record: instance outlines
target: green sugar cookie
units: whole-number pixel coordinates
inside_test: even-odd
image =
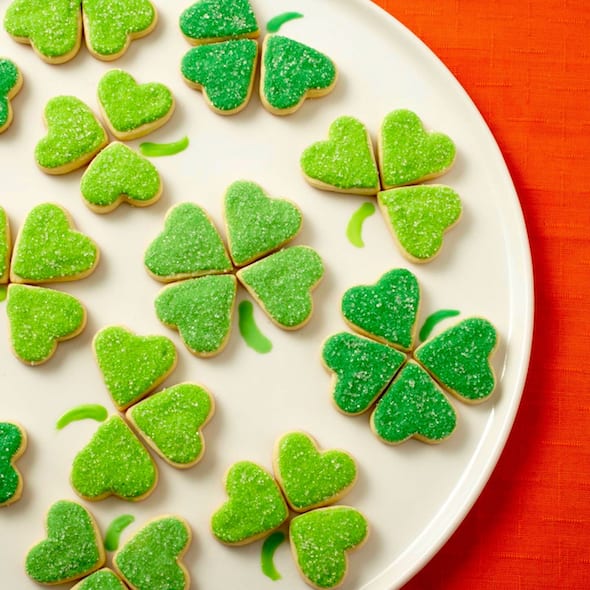
[[[393,189],[379,193],[378,200],[379,205],[390,231],[400,247],[402,254],[412,262],[428,262],[439,253],[442,246],[444,233],[459,221],[462,210],[461,200],[457,193],[449,187],[441,185],[424,185]]]
[[[16,462],[26,449],[27,443],[27,436],[25,431],[20,425],[10,422],[0,422],[0,508],[13,503],[19,500],[21,496],[23,487],[23,479],[15,464]]]
[[[204,210],[193,203],[180,203],[169,210],[166,216],[164,230],[148,247],[144,256],[144,263],[149,273],[157,280],[167,282],[209,274],[231,272],[232,265],[220,235]]]
[[[0,57],[0,134],[6,130],[12,122],[13,116],[13,112],[11,104],[11,99],[16,96],[22,87],[23,81],[22,74],[14,62],[6,58]]]
[[[46,521],[47,538],[36,545],[27,553],[25,564],[25,571],[29,577],[40,584],[51,585],[59,584],[79,579],[100,568],[105,563],[105,555],[99,531],[92,515],[81,505],[71,501],[62,500],[53,504],[48,511]]]
[[[348,453],[338,450],[319,451],[317,444],[312,437],[302,432],[291,432],[280,438],[275,445],[273,460],[273,465],[275,476],[284,493],[289,506],[297,512],[303,512],[314,508],[331,504],[343,497],[356,482],[357,470],[354,460]]]
[[[237,276],[240,281],[257,301],[273,322],[285,329],[299,329],[310,319],[313,308],[311,292],[323,277],[324,267],[321,258],[312,248],[305,246],[296,246],[281,250],[238,271]]]
[[[171,340],[163,336],[138,336],[124,328],[119,326],[109,326],[99,331],[95,336],[93,342],[95,356],[107,388],[117,408],[123,410],[140,400],[157,387],[174,370],[177,360],[176,350]]]
[[[280,526],[289,516],[288,508],[277,484],[270,474],[257,464],[247,461],[241,461],[233,465],[226,474],[225,487],[229,500],[219,508],[213,515],[211,521],[211,529],[215,537],[223,543],[231,545],[241,545],[257,540]]]
[[[160,517],[149,522],[132,537],[115,555],[113,559],[113,564],[115,568],[129,586],[135,590],[188,590],[190,583],[190,577],[188,571],[182,562],[182,558],[190,546],[192,535],[189,525],[184,519],[173,515]]]
[[[214,414],[214,402],[212,396],[201,386],[190,383],[183,383],[169,388],[155,394],[133,406],[128,410],[126,415],[131,424],[154,450],[166,461],[175,467],[186,468],[193,466],[203,457],[205,446],[201,431]]]
[[[360,547],[368,536],[368,524],[363,515],[355,509],[347,506],[335,506],[317,510],[297,516],[291,521],[290,530],[291,548],[300,573],[308,584],[319,589],[329,589],[337,587],[345,578],[348,566],[346,552]]]
[[[158,474],[156,466],[150,455],[121,417],[116,414],[100,425],[89,443],[74,457],[70,478],[72,486],[78,495],[89,501],[98,501],[112,495],[128,501],[137,501],[145,498],[152,492],[158,482]]]
[[[199,0],[181,14],[179,22],[181,31],[187,40],[195,45],[245,37],[250,38],[257,38],[259,34],[259,28],[249,0]]]
[[[9,277],[10,261],[12,248],[10,227],[8,218],[3,208],[0,205],[0,285],[7,284]]]
[[[275,199],[268,196],[258,184],[246,181],[235,182],[227,189],[224,200],[224,215],[230,255],[236,266],[243,266],[278,249],[294,238],[300,231],[302,224],[302,214],[296,205],[284,199]]]
[[[137,84],[133,77],[123,70],[110,70],[102,77],[98,85],[98,98],[102,113],[111,132],[117,139],[126,141],[144,136],[165,124],[173,114],[175,106],[174,98],[171,92],[165,85],[158,83]]]
[[[236,114],[246,107],[250,99],[254,81],[258,52],[258,43],[251,39],[238,39],[194,47],[185,54],[181,63],[181,73],[186,83],[191,87],[202,91],[206,102],[213,111],[223,115]]]
[[[93,112],[78,98],[71,96],[59,96],[51,99],[47,104],[44,111],[44,117],[49,133],[37,143],[34,154],[36,163],[44,172],[54,175],[65,174],[82,166],[89,162],[108,142],[107,134]]]
[[[210,275],[175,283],[166,287],[160,292],[155,301],[155,309],[158,319],[165,325],[178,331],[185,345],[193,354],[204,357],[216,355],[223,350],[229,338],[237,287],[234,275]]]
[[[389,444],[398,444],[412,437],[428,443],[440,443],[454,432],[457,420],[456,414],[452,406],[428,374],[418,365],[410,361],[404,367],[381,398],[371,416],[371,428],[378,438]]]
[[[80,0],[53,0],[49,2],[45,0],[14,0],[7,9],[4,18],[4,26],[6,30],[13,39],[21,43],[30,44],[36,53],[45,61],[52,64],[63,63],[73,58],[77,53],[81,45],[82,27],[80,4]]]
[[[132,40],[142,37],[150,33],[156,25],[157,15],[155,8],[148,0],[82,0],[84,33],[85,40],[89,51],[96,57],[105,61],[114,60],[124,54]]]
[[[76,280],[84,278],[93,272],[99,260],[99,250],[95,243],[87,236],[73,229],[73,223],[68,213],[61,206],[51,203],[44,203],[33,208],[28,214],[16,239],[11,265],[10,278],[12,282],[21,283],[38,284]]]
[[[330,125],[328,140],[314,143],[303,152],[299,162],[305,179],[313,186],[320,189],[344,193],[375,195],[380,189],[379,174],[376,165],[372,142],[369,134],[363,123],[350,116],[341,116]]]
[[[126,586],[122,582],[113,571],[107,568],[104,568],[95,572],[74,586],[71,590],[127,590]]]
[[[271,113],[279,115],[286,115],[294,112],[300,108],[306,98],[320,97],[330,92],[333,88],[337,79],[337,72],[336,67],[330,58],[316,50],[299,42],[276,34],[266,36],[262,50],[262,57],[260,95],[263,104]]]
[[[10,327],[10,337],[12,349],[16,357],[27,365],[39,365],[49,360],[53,355],[59,342],[70,339],[81,333],[86,324],[86,311],[82,304],[71,295],[55,290],[24,285],[12,284],[8,287],[7,305],[6,310]]]
[[[447,136],[441,133],[427,133],[424,129],[420,118],[414,113],[408,110],[397,110],[388,114],[384,119],[381,127],[378,144],[379,160],[383,188],[386,189],[416,183],[442,175],[452,166],[455,158],[456,150],[453,141]]]

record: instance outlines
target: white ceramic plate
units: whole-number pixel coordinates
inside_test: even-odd
[[[209,111],[200,94],[188,88],[179,77],[179,60],[189,47],[178,30],[178,17],[189,0],[159,0],[159,27],[147,38],[134,42],[125,57],[110,65],[93,59],[85,49],[70,63],[52,67],[40,61],[29,47],[14,43],[3,30],[0,34],[0,54],[14,59],[25,75],[25,86],[14,102],[15,120],[11,129],[0,138],[1,202],[15,232],[32,206],[50,200],[68,208],[78,228],[95,239],[103,250],[100,265],[90,278],[57,287],[80,298],[89,310],[89,325],[80,337],[60,345],[54,359],[40,368],[25,367],[11,354],[7,336],[0,339],[1,419],[20,421],[28,431],[31,445],[19,463],[26,485],[21,502],[0,511],[0,572],[12,590],[36,588],[24,575],[22,563],[29,546],[44,536],[44,515],[50,504],[61,498],[77,499],[68,482],[72,459],[98,427],[94,421],[77,422],[58,432],[54,425],[61,414],[81,403],[99,403],[114,411],[93,357],[90,341],[97,330],[109,324],[124,324],[140,334],[166,334],[177,344],[180,363],[165,385],[191,380],[207,386],[216,396],[217,413],[205,431],[207,452],[201,463],[188,471],[177,471],[160,461],[160,484],[149,500],[134,504],[113,499],[89,505],[104,532],[112,518],[127,512],[137,517],[123,539],[149,519],[171,511],[186,518],[194,530],[194,543],[185,558],[195,586],[203,590],[305,588],[285,543],[277,551],[274,562],[284,578],[274,583],[261,574],[260,542],[241,548],[226,548],[213,539],[207,527],[212,513],[225,499],[221,478],[232,463],[248,458],[270,468],[274,440],[291,429],[305,429],[325,448],[340,447],[352,452],[360,466],[359,483],[343,501],[365,512],[373,531],[365,547],[352,555],[345,589],[383,590],[400,586],[434,554],[463,518],[487,481],[508,436],[520,398],[529,358],[533,300],[529,247],[516,192],[494,139],[466,93],[433,54],[405,28],[366,0],[255,0],[253,4],[261,26],[281,12],[296,10],[305,17],[285,24],[281,32],[326,52],[337,62],[341,77],[331,96],[307,102],[294,116],[279,118],[264,111],[256,95],[243,113],[225,119]],[[262,356],[246,346],[238,331],[236,316],[229,346],[219,357],[200,361],[185,350],[177,335],[160,324],[154,315],[153,300],[160,286],[143,271],[143,250],[161,229],[165,211],[175,203],[191,200],[203,205],[221,227],[221,200],[227,186],[236,179],[255,180],[271,194],[296,200],[304,212],[304,229],[294,242],[311,245],[323,256],[327,271],[315,295],[315,313],[310,323],[297,333],[281,331],[256,308],[257,324],[275,345],[272,353]],[[384,445],[371,434],[366,416],[347,418],[333,409],[329,394],[330,377],[318,362],[321,344],[328,335],[346,329],[339,312],[340,296],[351,285],[375,282],[387,269],[409,267],[419,278],[423,295],[419,324],[433,311],[447,307],[489,318],[497,327],[502,341],[492,360],[500,382],[492,400],[476,407],[456,403],[461,418],[455,436],[437,447],[411,441],[395,448]],[[428,127],[450,134],[459,149],[456,165],[441,181],[458,191],[464,203],[464,218],[447,235],[441,255],[428,265],[412,266],[401,257],[378,213],[364,223],[365,248],[353,248],[344,234],[349,218],[367,198],[320,192],[308,186],[298,171],[300,151],[326,136],[329,124],[338,116],[350,113],[365,122],[375,138],[383,115],[399,107],[416,111]],[[46,101],[58,94],[75,94],[96,110],[96,84],[103,73],[112,67],[125,68],[140,82],[161,81],[169,85],[177,98],[177,110],[169,123],[145,139],[165,143],[188,135],[191,147],[179,155],[153,160],[162,175],[166,189],[160,202],[148,209],[121,208],[103,217],[88,210],[79,196],[79,171],[63,177],[50,177],[36,169],[32,155],[35,144],[45,133],[41,115]],[[1,311],[0,333],[7,334],[6,314]]]

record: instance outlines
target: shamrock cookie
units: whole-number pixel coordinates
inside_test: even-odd
[[[125,141],[138,138],[148,134],[165,124],[173,114],[175,106],[174,97],[168,88],[162,84],[158,83],[137,84],[133,77],[123,70],[111,70],[102,77],[98,86],[98,98],[102,113],[111,132],[117,139]]]
[[[44,117],[48,130],[47,136],[37,143],[35,150],[35,160],[37,164],[44,172],[54,175],[65,174],[83,166],[91,160],[108,143],[108,137],[104,129],[92,111],[80,100],[72,96],[60,96],[50,99],[45,108]]]
[[[8,218],[4,210],[0,205],[0,285],[4,285],[8,282],[10,265],[11,250],[12,250],[10,226]]]
[[[127,588],[112,570],[104,568],[95,572],[74,586],[71,590],[127,590]]]
[[[6,130],[12,122],[13,116],[13,112],[10,100],[16,96],[22,87],[23,81],[23,77],[20,71],[14,62],[6,58],[0,57],[0,134]]]
[[[104,550],[96,522],[90,513],[81,505],[71,501],[61,500],[52,505],[48,512],[46,522],[47,538],[36,545],[28,552],[25,564],[25,571],[29,577],[40,584],[53,585],[77,580],[100,568],[105,562]]]
[[[114,142],[109,145],[96,156],[82,177],[80,185],[81,194],[89,208],[98,213],[107,213],[117,208],[123,201],[136,207],[145,207],[153,204],[159,200],[162,192],[162,184],[159,173],[153,164],[141,155],[120,142]]]
[[[21,475],[15,465],[16,462],[26,449],[27,443],[27,436],[25,431],[20,425],[10,422],[0,422],[0,507],[7,506],[19,500],[21,496],[23,487],[23,480]]]

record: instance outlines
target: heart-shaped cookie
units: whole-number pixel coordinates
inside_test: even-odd
[[[337,408],[346,414],[353,415],[359,414],[367,410],[385,389],[405,361],[405,355],[391,347],[378,342],[349,333],[343,332],[329,337],[323,345],[322,354],[322,360],[327,369],[334,373],[332,384],[332,398]]]
[[[412,437],[428,443],[438,443],[449,437],[455,429],[457,418],[453,407],[428,374],[420,366],[413,362],[409,362],[404,367],[379,401],[371,417],[371,428],[380,439],[389,444],[398,444]]]
[[[375,195],[380,189],[379,174],[376,165],[372,142],[369,134],[362,122],[350,116],[341,116],[330,125],[328,140],[315,143],[308,147],[302,154],[300,161],[301,168],[304,176],[309,183],[319,189],[345,193]]]
[[[80,0],[54,0],[50,2],[41,2],[37,0],[14,0],[7,9],[4,19],[4,27],[13,39],[22,43],[30,44],[34,50],[44,61],[54,64],[63,63],[73,58],[77,53],[81,45],[82,27]]]
[[[33,547],[26,556],[25,571],[30,578],[41,584],[52,585],[76,580],[98,569],[104,564],[105,556],[99,532],[93,517],[83,506],[71,501],[62,500],[53,504],[48,511],[46,521],[47,538]]]
[[[428,262],[439,253],[442,246],[444,233],[459,221],[462,210],[461,200],[457,193],[449,187],[441,185],[423,185],[393,189],[379,193],[378,202],[383,215],[394,238],[397,242],[404,256],[413,262]]]
[[[149,34],[157,24],[157,12],[149,0],[82,0],[84,32],[86,44],[90,52],[96,57],[105,61],[115,60],[126,51],[131,41]]]
[[[127,590],[127,588],[114,572],[108,568],[104,568],[95,572],[74,586],[71,590]]]
[[[236,267],[243,266],[265,255],[278,249],[296,236],[301,229],[302,221],[302,214],[296,205],[284,199],[277,199],[269,197],[260,186],[252,182],[244,181],[233,182],[227,190],[224,200],[224,215],[227,232],[229,251]]]
[[[441,133],[429,133],[425,131],[419,117],[411,111],[402,109],[391,112],[384,119],[381,127],[378,144],[379,160],[383,188],[386,189],[416,183],[442,175],[452,166],[455,159],[456,150],[453,141],[447,136]]]
[[[223,115],[228,115],[240,112],[248,103],[251,96],[258,54],[258,43],[251,39],[239,39],[204,45],[192,48],[184,56],[181,63],[181,73],[186,83],[191,87],[202,91],[208,106],[214,111]]]
[[[341,310],[345,320],[351,327],[361,333],[375,338],[380,341],[400,348],[405,351],[410,350],[413,344],[416,328],[416,323],[420,300],[419,286],[416,277],[409,271],[405,269],[393,269],[382,276],[375,285],[362,285],[353,287],[347,290],[342,299]]]
[[[237,288],[236,280],[233,275],[210,275],[169,285],[160,292],[155,301],[156,314],[160,321],[170,328],[177,329],[184,343],[193,354],[204,357],[216,355],[224,348],[230,335],[231,323]]]
[[[356,482],[357,470],[354,459],[346,452],[334,449],[320,452],[314,439],[303,432],[291,432],[280,438],[275,445],[273,464],[275,476],[285,495],[286,500],[293,510],[301,512],[336,502],[346,494]]]
[[[8,218],[3,208],[0,205],[0,285],[4,285],[8,282],[10,266],[10,260],[12,248],[10,227]]]
[[[164,230],[148,247],[144,256],[144,263],[149,273],[157,280],[167,282],[209,274],[230,272],[233,268],[220,235],[205,211],[197,205],[190,203],[180,203],[169,210],[166,216]]]
[[[104,129],[92,111],[78,98],[71,96],[60,96],[50,99],[45,108],[44,117],[49,133],[37,143],[35,150],[35,160],[37,164],[44,172],[54,175],[65,174],[86,164],[107,144],[108,138]]]
[[[280,526],[288,517],[288,508],[276,482],[263,468],[249,461],[242,461],[233,465],[228,472],[225,479],[225,488],[228,495],[228,501],[215,512],[211,520],[211,528],[215,537],[225,544],[236,545],[246,544],[260,538]]]
[[[465,402],[476,403],[486,400],[495,390],[495,376],[489,360],[497,345],[498,338],[496,330],[488,320],[475,317],[466,319],[418,347],[414,353],[415,358],[425,367],[444,388]]]
[[[117,408],[123,410],[141,399],[156,388],[175,368],[177,360],[176,350],[171,340],[163,336],[138,336],[119,325],[104,328],[95,335],[93,342],[95,356],[107,388]]]
[[[237,276],[240,281],[257,301],[273,322],[284,329],[296,329],[301,327],[310,319],[313,309],[311,292],[321,279],[324,272],[323,262],[315,250],[306,246],[296,246],[281,250],[238,271]]]
[[[15,63],[8,59],[0,57],[0,133],[6,130],[11,124],[13,117],[13,113],[11,103],[11,99],[19,92],[22,87],[23,81],[22,75]]]
[[[266,36],[263,44],[260,89],[260,95],[263,105],[271,112],[278,115],[286,115],[294,112],[300,108],[306,98],[313,98],[323,96],[332,91],[337,79],[337,72],[336,67],[331,59],[322,53],[304,44],[276,34]]]
[[[125,500],[138,501],[148,496],[156,486],[158,478],[157,468],[150,455],[135,435],[120,416],[114,415],[99,427],[89,443],[74,457],[70,478],[71,483],[76,493],[86,500],[97,501],[113,495]]]
[[[24,285],[12,284],[8,286],[7,314],[10,326],[10,338],[13,351],[18,359],[28,365],[39,365],[49,360],[54,353],[59,342],[70,339],[81,333],[86,324],[86,311],[83,305],[71,295],[55,290]]]
[[[165,124],[173,114],[175,106],[174,98],[171,92],[165,85],[154,82],[139,85],[131,75],[122,70],[117,69],[107,72],[98,83],[98,100],[107,125],[114,136],[118,139],[126,141],[144,136]]]
[[[162,183],[157,169],[150,161],[125,145],[115,141],[109,145],[96,156],[82,177],[80,185],[81,193],[87,205],[94,211],[98,213],[107,213],[118,207],[123,201],[139,208],[151,205],[160,198],[162,191]]]
[[[6,506],[15,502],[21,497],[23,485],[23,480],[21,475],[14,464],[24,452],[27,445],[27,438],[25,430],[19,425],[11,422],[0,422],[0,507]]]
[[[84,278],[93,272],[99,260],[99,250],[95,243],[87,236],[73,229],[72,221],[68,213],[58,205],[51,203],[45,203],[35,207],[29,212],[17,237],[14,248],[10,274],[11,282],[18,283],[39,284],[53,282],[70,281]]]
[[[175,467],[187,468],[197,463],[201,458],[205,450],[205,445],[201,432],[214,413],[214,404],[212,396],[201,386],[190,383],[183,383],[166,389],[151,396],[130,408],[127,412],[127,418],[139,433],[160,456]]]
[[[113,559],[113,565],[129,586],[135,590],[188,590],[190,583],[189,574],[181,559],[190,546],[192,536],[191,529],[184,519],[171,515],[160,517],[149,522],[132,537],[115,555]]]
[[[355,509],[347,506],[334,506],[299,515],[292,520],[290,526],[290,538],[292,551],[297,565],[306,582],[318,589],[327,589],[334,588],[342,582],[346,574],[348,566],[346,552],[358,548],[365,540],[368,534],[368,524],[363,515]]]

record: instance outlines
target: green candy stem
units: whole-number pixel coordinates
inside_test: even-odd
[[[108,415],[107,409],[103,405],[90,404],[86,405],[80,405],[63,414],[57,422],[56,427],[59,431],[66,426],[75,421],[90,419],[100,422],[105,421]]]
[[[133,515],[125,514],[114,519],[107,528],[104,541],[104,546],[107,551],[117,551],[119,544],[120,536],[124,529],[126,528],[135,521],[135,517]]]
[[[261,552],[261,566],[263,574],[274,581],[281,579],[281,575],[276,568],[273,560],[276,549],[285,541],[286,535],[281,531],[275,531],[266,538],[263,544]]]
[[[138,146],[142,154],[147,157],[154,157],[171,156],[181,152],[187,149],[189,145],[189,138],[186,136],[176,142],[166,143],[143,142]]]
[[[349,222],[346,230],[346,234],[351,244],[359,248],[365,247],[362,237],[362,229],[364,221],[375,213],[375,206],[372,202],[367,202],[362,204],[358,210],[353,214]]]
[[[457,316],[460,312],[457,310],[446,309],[442,309],[433,313],[427,317],[422,327],[419,332],[419,338],[421,342],[427,340],[435,326],[444,319]]]
[[[7,288],[5,285],[1,285],[0,288],[0,302],[4,301],[6,299],[7,295]]]
[[[268,21],[266,29],[270,33],[275,33],[279,31],[283,24],[291,20],[303,18],[303,14],[296,12],[286,12],[272,18],[272,19]]]
[[[239,321],[239,327],[240,333],[248,346],[260,354],[266,354],[272,350],[272,343],[268,338],[261,333],[255,321],[253,304],[249,301],[245,300],[238,305]]]

